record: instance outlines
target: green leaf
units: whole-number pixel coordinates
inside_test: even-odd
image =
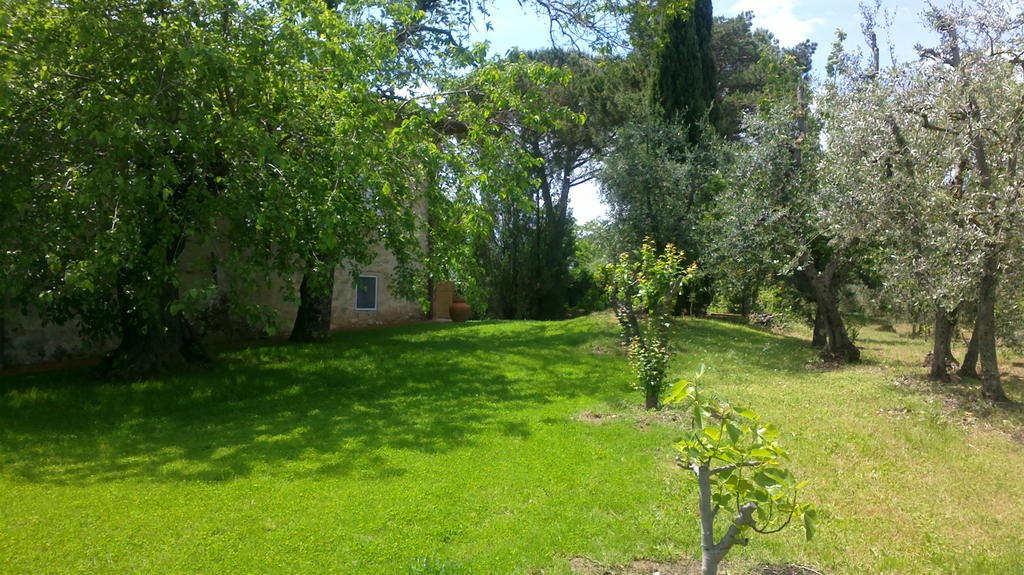
[[[685,380],[680,380],[674,384],[671,392],[665,400],[665,404],[671,404],[680,403],[692,397],[690,393],[690,382]]]
[[[768,424],[758,430],[758,435],[767,442],[772,442],[776,440],[779,436],[779,432],[772,424]]]
[[[757,421],[760,417],[759,414],[749,409],[743,408],[737,408],[735,411],[737,414],[745,418],[753,421]]]
[[[729,507],[731,502],[732,497],[726,493],[717,492],[712,494],[712,504],[725,508]]]
[[[726,428],[729,436],[732,442],[735,443],[739,442],[742,436],[743,432],[738,425],[731,421],[726,423]]]
[[[738,456],[734,450],[725,449],[725,450],[715,452],[714,457],[719,460],[726,463],[732,464],[736,464],[742,462],[742,458]]]
[[[759,473],[761,473],[776,485],[782,485],[786,484],[786,473],[781,469],[773,467],[765,468]]]
[[[774,487],[780,485],[780,482],[774,478],[768,473],[765,471],[759,471],[758,473],[754,474],[753,478],[756,483],[762,487],[767,488]]]
[[[811,540],[813,537],[815,532],[817,520],[817,511],[813,508],[804,509],[803,520],[806,540]]]

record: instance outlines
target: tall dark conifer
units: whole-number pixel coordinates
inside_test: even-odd
[[[719,108],[715,100],[718,89],[717,69],[712,46],[713,9],[711,0],[697,0],[694,9],[694,24],[697,36],[701,73],[701,95],[707,111],[710,125],[717,127],[719,119]]]
[[[655,55],[652,99],[667,121],[684,123],[688,128],[689,142],[696,143],[700,138],[700,123],[707,114],[713,126],[717,119],[717,111],[714,105],[717,83],[714,58],[711,47],[713,17],[711,0],[696,0],[691,9],[671,16],[666,21],[662,45]]]

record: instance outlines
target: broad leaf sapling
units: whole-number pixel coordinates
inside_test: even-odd
[[[675,446],[679,466],[693,471],[698,483],[703,575],[716,575],[721,562],[734,545],[746,546],[750,531],[765,534],[778,532],[790,525],[794,519],[801,520],[807,539],[813,537],[816,511],[810,504],[798,502],[798,493],[807,484],[797,482],[793,475],[780,464],[789,456],[776,442],[780,432],[772,425],[762,422],[759,414],[752,410],[731,405],[712,395],[699,393],[695,384],[688,381],[679,381],[665,402],[683,404],[692,411],[692,429]],[[714,525],[721,510],[734,514],[724,534],[716,540]]]

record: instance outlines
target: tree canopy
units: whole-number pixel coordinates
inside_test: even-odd
[[[474,178],[503,163],[524,160],[503,154],[504,115],[518,113],[538,129],[545,121],[546,102],[517,88],[527,77],[535,86],[561,81],[537,63],[486,63],[483,51],[465,47],[446,26],[457,21],[459,8],[414,9],[401,3],[339,3],[283,0],[267,3],[186,1],[136,2],[31,0],[7,10],[0,41],[6,52],[2,139],[5,250],[0,265],[10,271],[1,290],[7,300],[39,307],[50,322],[77,321],[89,337],[121,339],[109,367],[146,370],[172,367],[203,353],[183,313],[190,301],[208,297],[214,281],[185,294],[180,291],[180,257],[187,246],[219,241],[232,247],[217,264],[231,269],[232,287],[242,291],[254,278],[347,261],[352,267],[365,263],[379,243],[396,254],[405,288],[434,260],[423,257],[419,231],[437,232],[415,207],[426,201],[434,212],[471,200]],[[471,163],[451,143],[456,135],[448,127],[457,116],[460,137],[481,143]],[[459,79],[458,68],[472,65],[478,69],[471,84]],[[461,242],[440,240],[433,247],[440,250]]]

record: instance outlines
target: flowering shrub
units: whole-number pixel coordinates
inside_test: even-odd
[[[617,264],[607,266],[605,270],[608,297],[620,325],[628,359],[634,371],[634,386],[645,393],[645,408],[657,410],[661,393],[666,387],[666,372],[670,354],[668,347],[670,312],[682,286],[694,270],[694,266],[684,266],[683,253],[672,244],[668,244],[659,256],[652,240],[647,237],[636,254],[622,253]]]

